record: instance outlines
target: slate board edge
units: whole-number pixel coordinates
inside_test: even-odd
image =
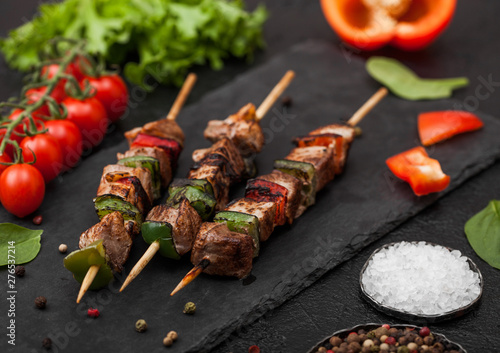
[[[297,280],[284,287],[283,290],[275,290],[265,299],[222,327],[213,331],[203,339],[190,347],[186,352],[207,352],[230,337],[234,331],[255,321],[293,297],[312,284],[329,271],[350,259],[366,247],[384,236],[440,199],[454,190],[467,180],[494,164],[500,157],[500,148],[484,156],[484,160],[476,162],[464,168],[458,177],[452,180],[449,187],[444,191],[439,193],[437,197],[423,204],[421,208],[403,215],[399,218],[386,223],[370,234],[359,234],[364,240],[351,247],[350,251],[346,252],[339,258],[332,258]],[[323,41],[309,40],[293,46],[286,52],[280,55],[256,68],[238,76],[232,81],[216,90],[221,90],[246,76],[250,76],[276,61],[278,61],[289,52],[294,52],[311,46],[325,44]],[[210,99],[211,94],[207,94],[201,100]],[[293,272],[292,279],[296,276],[297,272]]]

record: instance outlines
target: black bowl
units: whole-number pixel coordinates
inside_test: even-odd
[[[457,318],[473,310],[478,304],[483,292],[483,277],[477,266],[470,258],[466,257],[470,268],[474,272],[478,274],[480,283],[480,292],[477,298],[467,305],[444,313],[431,315],[417,314],[405,311],[399,310],[381,303],[376,300],[367,293],[362,282],[362,277],[369,263],[374,255],[384,249],[400,243],[401,242],[394,242],[385,245],[375,250],[365,263],[361,270],[359,280],[362,296],[369,303],[378,310],[384,313],[406,321],[418,324],[430,324]],[[442,247],[448,249],[450,252],[454,250],[434,243],[424,242],[429,245]],[[421,241],[407,242],[408,243],[421,243]]]
[[[319,342],[312,348],[307,353],[316,353],[319,348],[328,344],[329,344],[329,339],[333,336],[339,336],[340,338],[344,338],[352,332],[356,332],[361,329],[368,331],[375,329],[383,325],[381,324],[370,323],[366,324],[358,325],[348,329],[339,330],[328,336]],[[443,335],[435,332],[432,333],[437,341],[445,345],[450,344],[452,345],[454,349],[461,353],[467,353],[465,349],[460,345],[448,339]],[[403,329],[408,328],[412,328],[418,330],[422,328],[417,326],[411,325],[406,325],[398,324],[396,325],[391,325],[391,328]]]

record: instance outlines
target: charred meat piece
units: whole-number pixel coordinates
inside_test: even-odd
[[[203,165],[197,169],[191,170],[188,176],[189,179],[204,179],[210,182],[212,186],[217,204],[216,209],[220,210],[224,208],[228,201],[229,190],[230,182],[230,177],[226,174],[224,170],[224,166],[216,165]]]
[[[245,172],[245,163],[239,151],[231,140],[227,138],[223,138],[211,146],[210,148],[195,150],[193,154],[193,159],[195,163],[203,164],[203,160],[210,158],[211,155],[221,155],[227,161],[226,172],[230,175],[232,182],[240,181]]]
[[[142,127],[138,127],[126,132],[125,135],[130,145],[132,144],[139,134],[143,134],[158,137],[164,139],[171,139],[177,141],[182,147],[184,142],[184,135],[182,130],[177,123],[173,120],[161,119],[162,120],[155,121],[148,123]]]
[[[191,250],[194,239],[203,221],[196,211],[190,204],[188,200],[184,199],[179,203],[177,208],[161,205],[154,207],[149,213],[145,221],[162,222],[168,222],[172,227],[172,235],[176,252],[182,256]]]
[[[109,165],[104,168],[102,173],[100,185],[98,191],[98,195],[100,189],[107,183],[111,183],[115,182],[120,179],[132,176],[138,178],[144,190],[148,196],[150,202],[153,202],[154,198],[153,194],[152,177],[150,170],[146,168],[136,168],[130,167],[123,165],[116,164],[114,165]]]
[[[342,161],[343,152],[345,147],[344,144],[344,139],[341,135],[333,134],[323,134],[319,135],[309,135],[293,139],[298,148],[299,147],[321,146],[331,148],[334,150],[335,170],[335,174],[340,174],[342,171],[343,162]]]
[[[334,179],[335,173],[335,169],[334,154],[332,149],[326,147],[316,146],[309,147],[294,148],[289,155],[284,158],[287,160],[309,163],[313,165],[315,169],[317,178],[317,191],[321,190],[326,184]]]
[[[265,140],[264,135],[259,123],[255,117],[255,106],[249,104],[244,107],[236,114],[232,115],[223,121],[219,120],[213,120],[209,122],[204,132],[205,138],[214,143],[224,138],[230,139],[238,149],[243,157],[248,156],[260,152],[264,144]]]
[[[167,154],[170,164],[172,170],[176,169],[179,156],[182,150],[182,145],[175,140],[171,139],[166,139],[158,137],[148,135],[141,133],[136,137],[131,145],[130,144],[131,148],[148,147],[157,147],[163,149]]]
[[[117,159],[120,160],[127,158],[142,156],[152,157],[159,161],[160,174],[162,187],[166,187],[171,182],[172,178],[172,171],[170,165],[170,161],[167,153],[163,149],[156,147],[137,147],[139,148],[134,148],[127,151],[123,154],[119,153],[117,155]]]
[[[123,264],[127,261],[130,251],[132,243],[132,237],[129,229],[127,229],[122,216],[119,212],[113,212],[102,218],[100,222],[81,234],[79,244],[80,249],[83,249],[92,243],[97,240],[102,239],[109,265],[110,264],[114,271],[121,272],[123,268]]]
[[[191,261],[194,265],[198,265],[201,261],[205,259],[209,260],[209,265],[205,268],[204,272],[211,275],[234,276],[241,279],[247,276],[250,272],[252,268],[253,248],[253,240],[249,235],[231,232],[224,223],[215,223],[208,222],[203,223],[195,239],[191,255]]]
[[[324,135],[333,134],[342,136],[342,142],[340,148],[340,142],[336,147],[336,174],[340,174],[343,170],[349,150],[351,144],[355,136],[355,132],[353,127],[347,125],[337,124],[333,124],[316,129],[310,132],[309,135]]]
[[[266,180],[273,183],[280,185],[288,190],[287,195],[285,209],[285,213],[286,219],[289,224],[292,224],[299,207],[301,203],[301,196],[302,184],[300,180],[291,175],[282,172],[278,170],[273,170],[273,172],[269,174],[257,177],[257,179]]]
[[[235,200],[226,207],[225,211],[239,212],[247,214],[252,215],[258,218],[259,222],[259,231],[260,241],[266,241],[273,232],[275,223],[274,222],[276,211],[276,205],[272,202],[259,202],[252,199],[245,198],[241,198]]]

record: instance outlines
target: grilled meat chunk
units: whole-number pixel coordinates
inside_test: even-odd
[[[123,154],[119,153],[117,155],[117,159],[120,160],[126,158],[138,156],[146,156],[154,158],[158,160],[160,165],[161,182],[163,187],[168,186],[172,179],[172,172],[169,159],[167,153],[163,149],[155,147],[140,147],[138,148],[133,148],[127,151]]]
[[[350,146],[355,136],[355,132],[353,127],[347,125],[339,124],[332,124],[317,129],[310,132],[309,135],[318,135],[333,134],[342,136],[341,146],[336,146],[336,174],[340,174],[344,168]]]
[[[117,164],[106,166],[103,170],[101,181],[98,191],[98,196],[101,186],[105,188],[104,184],[111,183],[115,182],[120,179],[133,176],[137,178],[140,182],[144,190],[148,196],[150,202],[153,202],[154,198],[153,194],[152,179],[150,170],[145,168],[135,168],[129,167],[122,165]]]
[[[146,218],[146,221],[163,222],[168,222],[172,227],[172,236],[177,253],[182,256],[191,250],[195,236],[196,236],[203,221],[196,211],[190,204],[188,200],[183,199],[180,203],[178,208],[171,207],[164,205],[160,205],[155,207],[151,210]]]
[[[132,241],[131,230],[124,224],[124,220],[122,216],[119,212],[114,212],[103,217],[101,221],[81,234],[79,244],[80,250],[97,240],[103,239],[103,245],[105,249],[108,263],[109,263],[114,271],[121,272],[123,268],[123,264],[127,261],[130,252]]]
[[[212,186],[214,193],[215,198],[217,202],[216,210],[220,210],[224,208],[228,201],[229,196],[230,177],[226,174],[224,165],[204,165],[196,169],[191,170],[188,176],[189,179],[204,179],[210,182]]]
[[[244,157],[260,152],[264,144],[265,140],[264,135],[259,123],[255,117],[255,107],[253,104],[249,104],[240,109],[240,111],[224,120],[213,120],[209,122],[204,132],[205,138],[214,143],[220,139],[227,138],[231,140]]]
[[[199,264],[202,260],[206,259],[210,261],[209,265],[205,268],[204,272],[211,275],[234,276],[241,279],[247,276],[250,272],[252,268],[253,248],[253,241],[251,236],[230,231],[227,227],[225,223],[219,223],[205,222],[202,225],[195,239],[191,255],[191,262],[195,265]]]
[[[125,134],[125,136],[131,145],[137,136],[140,133],[165,139],[171,139],[177,141],[182,147],[184,142],[184,134],[182,130],[177,123],[173,120],[161,119],[162,120],[155,121],[148,123],[142,127],[138,127],[128,131]]]
[[[282,172],[278,170],[273,170],[273,172],[269,174],[257,177],[257,179],[261,179],[269,181],[285,187],[288,190],[285,208],[285,215],[288,223],[292,224],[299,207],[301,203],[301,195],[302,185],[301,181],[294,177],[288,174]]]
[[[309,163],[313,165],[315,169],[317,177],[317,191],[321,190],[326,184],[334,179],[335,173],[335,168],[334,153],[332,149],[326,147],[316,146],[309,147],[304,147],[294,148],[289,155],[284,158],[287,160],[291,160],[301,162]]]
[[[212,155],[220,155],[227,161],[226,166],[226,171],[231,178],[232,182],[238,182],[245,173],[245,163],[239,151],[231,140],[227,138],[223,138],[214,144],[210,148],[195,150],[192,155],[193,159],[196,164],[203,164],[203,161],[207,159]]]
[[[252,215],[257,217],[259,221],[259,229],[260,241],[266,241],[272,233],[274,229],[274,220],[276,212],[276,205],[272,202],[258,202],[251,199],[245,198],[241,198],[235,200],[228,205],[225,209],[227,211],[231,211],[243,213]]]

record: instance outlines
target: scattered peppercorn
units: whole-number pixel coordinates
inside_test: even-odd
[[[354,129],[354,134],[357,138],[358,137],[362,135],[362,130],[359,126],[355,126]]]
[[[397,353],[410,353],[410,352],[409,348],[405,345],[403,345],[397,348]]]
[[[34,217],[32,221],[35,225],[40,225],[42,223],[43,219],[42,215],[38,215]]]
[[[327,351],[328,350],[324,347],[320,347],[317,352],[320,353],[326,353]]]
[[[413,350],[417,350],[418,349],[418,345],[414,342],[412,342],[407,345],[407,347],[411,350],[409,351]]]
[[[66,244],[60,244],[58,249],[60,253],[66,253],[68,248]]]
[[[386,344],[390,345],[394,345],[396,344],[396,340],[395,338],[391,336],[392,337],[388,337],[385,341]]]
[[[434,338],[430,335],[424,338],[424,344],[429,346],[433,344],[434,342]]]
[[[363,343],[364,348],[365,347],[369,347],[373,346],[374,342],[370,339],[366,339]]]
[[[35,299],[35,303],[36,307],[40,309],[44,309],[46,307],[47,301],[45,297],[41,296],[40,296]]]
[[[47,349],[47,350],[51,348],[52,343],[51,339],[47,337],[43,339],[42,344],[43,348]]]
[[[383,324],[382,327],[386,328],[388,330],[391,328],[390,325],[386,324]]]
[[[174,341],[176,341],[178,339],[178,335],[176,331],[170,331],[167,335],[166,337],[170,338]]]
[[[100,314],[99,310],[97,309],[89,308],[87,312],[88,317],[94,318],[98,318]]]
[[[380,338],[380,342],[383,342],[381,343],[385,342],[385,340],[389,337],[386,335],[382,335]]]
[[[184,307],[183,313],[191,315],[195,313],[196,309],[196,305],[192,302],[187,302]]]
[[[293,101],[291,97],[289,96],[284,96],[282,99],[282,105],[285,107],[291,107],[293,103]]]
[[[356,353],[361,351],[361,346],[358,342],[354,341],[354,342],[349,343],[348,348],[348,350],[353,352]],[[358,336],[357,333],[356,336]]]
[[[19,265],[15,267],[15,272],[16,276],[21,277],[23,277],[25,274],[25,267],[21,265]]]
[[[343,341],[342,339],[336,336],[334,336],[330,338],[329,343],[334,347],[339,347],[340,345]]]
[[[380,327],[375,330],[375,334],[376,338],[380,338],[385,335],[388,335],[388,329],[384,327]]]
[[[390,330],[389,328],[388,334],[389,336],[397,338],[396,337],[400,334],[399,330],[395,328],[391,328]]]
[[[424,327],[420,329],[419,333],[421,337],[425,337],[429,335],[430,333],[430,329],[428,327]]]
[[[408,341],[409,341],[407,337],[406,336],[402,336],[398,339],[398,343],[401,345],[407,345]]]
[[[168,347],[172,345],[173,344],[173,340],[171,338],[167,337],[166,336],[163,340],[163,345]]]
[[[351,332],[346,339],[347,343],[358,342],[360,341],[359,335],[357,333],[353,332]]]
[[[141,332],[141,333],[146,331],[148,326],[147,325],[146,321],[142,319],[139,319],[135,324],[135,328],[137,332]],[[173,339],[174,338],[170,337],[172,340],[173,342]]]
[[[388,351],[389,349],[390,348],[388,343],[382,343],[380,346],[380,350],[384,350]]]
[[[414,341],[418,346],[422,346],[423,344],[423,338],[419,336],[417,336]]]
[[[253,345],[249,347],[248,352],[251,353],[260,353],[260,349],[257,345]]]

